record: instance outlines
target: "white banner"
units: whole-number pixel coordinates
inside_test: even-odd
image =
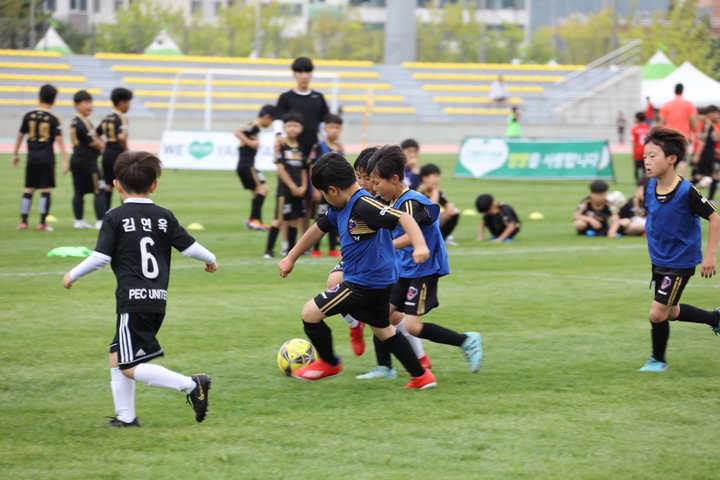
[[[159,156],[164,168],[173,169],[212,170],[236,170],[239,158],[238,148],[240,143],[232,132],[220,131],[164,131],[161,142]],[[274,160],[274,147],[275,135],[270,131],[259,133],[258,139],[260,143],[255,160],[255,168],[262,171],[273,171],[277,169]]]

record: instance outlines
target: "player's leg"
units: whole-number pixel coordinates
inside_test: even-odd
[[[74,193],[72,200],[72,205],[75,219],[74,228],[92,228],[94,227],[84,220],[84,195],[95,191],[92,174],[84,171],[72,170],[73,179]]]
[[[445,239],[450,236],[457,225],[459,221],[459,212],[452,214],[447,211],[440,213],[440,221],[442,238]]]
[[[431,371],[423,368],[419,361],[406,337],[391,325],[381,328],[376,326],[370,325],[374,334],[382,343],[386,349],[395,355],[411,376],[411,381],[403,388],[420,389],[427,389],[437,386],[437,382]]]
[[[107,210],[106,207],[106,197],[104,193],[105,182],[99,178],[99,172],[94,172],[91,177],[93,182],[94,207],[96,220],[94,229],[101,229],[102,220]]]
[[[265,252],[263,256],[265,258],[274,258],[274,249],[280,229],[283,223],[284,214],[285,196],[277,196],[276,200],[275,217],[271,224],[271,227],[268,233],[268,237]]]
[[[574,220],[573,224],[576,231],[578,235],[584,235],[590,228],[588,224],[588,223],[583,220]]]
[[[107,212],[111,207],[113,188],[113,181],[115,180],[114,169],[114,165],[116,158],[107,159],[104,156],[102,161],[103,177],[105,183],[102,193],[104,201],[104,208]]]
[[[297,378],[312,381],[335,376],[341,373],[343,368],[339,358],[334,355],[332,334],[331,330],[324,320],[327,316],[325,312],[341,304],[351,293],[345,284],[341,284],[334,292],[324,292],[307,302],[303,308],[302,313],[303,328],[308,338],[315,348],[319,358],[309,364],[294,371],[292,375]]]
[[[365,342],[363,333],[365,324],[360,322],[348,313],[341,313],[343,320],[348,324],[350,336],[351,346],[355,355],[359,356],[363,354],[365,350]],[[340,285],[344,281],[343,272],[343,265],[341,261],[330,273],[327,280],[327,286],[328,290]]]
[[[20,206],[21,222],[16,229],[21,230],[26,230],[28,227],[28,218],[32,202],[32,198],[35,190],[35,188],[25,186],[21,200]]]
[[[115,411],[115,417],[105,425],[112,426],[123,427],[140,426],[139,420],[136,415],[135,406],[135,381],[131,378],[123,374],[118,365],[117,340],[114,339],[109,356],[111,379],[111,388]]]
[[[251,204],[251,218],[257,220],[259,225],[267,230],[268,226],[262,222],[262,209],[265,199],[269,193],[269,188],[263,179],[260,182],[253,191],[253,198]]]
[[[46,221],[50,211],[51,203],[51,188],[42,188],[41,191],[40,206],[39,210],[40,216],[40,222],[38,226],[38,230],[51,231],[54,229],[47,225]]]

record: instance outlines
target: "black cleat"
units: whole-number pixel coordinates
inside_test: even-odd
[[[130,427],[140,427],[141,423],[139,422],[139,418],[137,417],[131,422],[124,422],[120,420],[116,417],[106,417],[111,418],[110,422],[98,426],[115,427],[121,428]]]
[[[205,418],[208,410],[209,402],[208,398],[211,385],[211,376],[204,374],[197,374],[190,377],[196,382],[196,388],[191,393],[187,395],[187,403],[192,405],[196,415],[196,422],[202,422]]]

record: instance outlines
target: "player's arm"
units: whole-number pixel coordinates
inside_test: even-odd
[[[117,138],[119,146],[120,146],[123,151],[127,151],[129,149],[127,143],[127,135],[128,134],[123,131],[121,131],[121,132],[117,134]]]
[[[516,230],[517,226],[517,222],[508,222],[505,228],[501,234],[491,241],[497,243],[503,242],[506,239]]]
[[[290,175],[287,171],[283,162],[278,162],[277,167],[277,173],[278,177],[290,190],[293,196],[302,196],[302,193],[297,193],[299,187],[295,183]]]
[[[203,262],[205,271],[211,273],[215,272],[218,268],[215,255],[199,243],[182,227],[177,219],[173,215],[170,220],[172,239],[172,246],[184,256]]]
[[[309,228],[283,260],[280,261],[278,265],[280,277],[286,278],[291,273],[298,258],[311,248],[322,239],[326,232],[321,229],[319,225],[322,219],[326,219],[328,225],[329,223],[326,216],[322,216],[318,221]],[[322,225],[326,225],[323,221]]]
[[[621,220],[619,214],[615,211],[610,218],[610,224],[607,235],[608,238],[616,238],[618,233],[619,228],[621,225]]]
[[[299,187],[299,191],[300,195],[301,196],[305,194],[307,190],[308,182],[309,168],[304,168],[301,172],[301,183]]]
[[[706,140],[701,138],[698,142],[697,148],[695,152],[692,157],[691,162],[692,165],[696,165],[698,164],[700,160],[701,154],[706,145]]]
[[[417,222],[410,215],[403,211],[398,222],[409,237],[413,250],[412,256],[415,263],[422,263],[428,260],[430,253],[421,230]]]
[[[105,142],[100,139],[97,135],[93,133],[91,136],[91,140],[88,145],[93,148],[99,151],[100,151],[104,150],[105,146]]]
[[[70,168],[68,158],[67,152],[64,140],[62,134],[55,136],[55,141],[58,146],[60,152],[63,168],[63,174],[67,174]]]
[[[705,255],[701,265],[701,276],[705,278],[711,278],[716,272],[716,257],[718,241],[720,237],[720,216],[715,212],[708,217],[709,224],[708,241]]]
[[[63,287],[67,289],[71,288],[73,283],[83,276],[103,268],[113,259],[109,256],[97,251],[93,251],[92,254],[70,271],[64,275],[62,282]]]
[[[15,144],[13,149],[12,162],[12,166],[17,167],[20,161],[19,154],[19,150],[25,136],[25,133],[19,132],[16,138]]]
[[[245,133],[252,129],[252,124],[244,129],[239,129],[235,132],[235,136],[240,139],[243,144],[244,145],[254,149],[257,149],[259,146],[259,140],[255,139],[255,140],[249,138]]]
[[[484,241],[484,235],[486,226],[484,220],[481,220],[478,230],[478,237],[477,235],[476,241],[480,242]]]

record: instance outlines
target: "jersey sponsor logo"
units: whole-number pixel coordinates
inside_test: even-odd
[[[348,222],[348,229],[349,233],[353,233],[356,229],[357,227],[357,223],[355,220],[351,219]]]
[[[670,277],[666,276],[663,279],[660,289],[663,290],[667,289],[672,283],[672,281]]]
[[[128,296],[129,300],[143,300],[147,299],[154,300],[167,300],[167,291],[164,289],[158,289],[136,288],[134,289],[128,289]]]
[[[328,288],[326,291],[328,293],[333,293],[338,291],[340,287],[340,284],[333,286]]]
[[[412,286],[411,285],[408,289],[406,296],[407,300],[412,300],[416,297],[418,293],[418,289],[416,287]]]

